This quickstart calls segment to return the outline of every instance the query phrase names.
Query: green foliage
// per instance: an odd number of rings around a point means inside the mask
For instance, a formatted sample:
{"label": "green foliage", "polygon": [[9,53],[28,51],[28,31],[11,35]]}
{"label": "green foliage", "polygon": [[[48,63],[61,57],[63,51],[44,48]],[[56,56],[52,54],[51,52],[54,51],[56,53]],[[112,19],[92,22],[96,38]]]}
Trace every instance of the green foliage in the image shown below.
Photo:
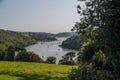
{"label": "green foliage", "polygon": [[81,47],[81,40],[80,35],[75,35],[71,37],[64,41],[63,41],[61,46],[64,48],[72,49],[79,50]]}
{"label": "green foliage", "polygon": [[77,33],[71,32],[61,32],[63,33],[59,33],[55,34],[55,37],[69,37],[75,35]]}
{"label": "green foliage", "polygon": [[9,61],[14,61],[15,52],[15,48],[13,46],[9,46],[6,51],[5,53],[4,60]]}
{"label": "green foliage", "polygon": [[56,57],[52,56],[48,56],[50,57],[47,57],[46,62],[52,64],[56,63]]}
{"label": "green foliage", "polygon": [[43,62],[43,59],[39,57],[40,56],[34,53],[28,52],[31,53],[31,57],[30,58],[31,60],[29,61],[34,62]]}
{"label": "green foliage", "polygon": [[0,51],[0,60],[4,60],[5,52]]}
{"label": "green foliage", "polygon": [[[15,46],[15,47],[19,46],[23,46],[22,47],[30,45],[35,43],[35,40],[31,39],[30,36],[26,36],[27,34],[28,33],[24,33],[24,36],[22,32],[20,33],[21,32],[8,31],[4,30],[0,30],[0,43],[4,44],[6,47],[11,46]],[[25,36],[25,34],[26,34],[26,35]]]}
{"label": "green foliage", "polygon": [[88,65],[84,64],[86,65],[82,65],[81,68],[77,69],[73,69],[70,74],[69,73],[70,79],[68,80],[117,80],[116,73],[113,71],[102,70],[98,70],[94,69],[92,65],[90,64]]}
{"label": "green foliage", "polygon": [[[78,5],[77,8],[78,12],[81,16],[80,22],[75,24],[74,28],[72,29],[81,34],[82,44],[82,48],[81,48],[79,53],[80,53],[78,58],[80,62],[81,62],[83,66],[78,66],[80,67],[76,70],[73,70],[70,75],[70,80],[119,80],[120,78],[120,60],[119,62],[120,56],[119,48],[120,46],[120,30],[119,32],[120,26],[120,2],[117,0],[77,0],[80,1],[84,4],[85,7],[81,6],[83,5]],[[97,32],[95,33],[93,32],[97,30]],[[88,35],[89,34],[91,35]]]}
{"label": "green foliage", "polygon": [[96,43],[96,38],[98,35],[98,30],[97,29],[91,32],[87,32],[81,35],[80,38],[81,36],[82,45],[79,52],[78,61],[84,63],[88,63],[93,60],[92,59],[92,58],[96,51],[97,51],[101,48],[96,46],[97,42]]}
{"label": "green foliage", "polygon": [[68,53],[63,56],[69,57],[68,58],[69,60],[73,60],[73,59],[75,56],[75,52],[68,52]]}
{"label": "green foliage", "polygon": [[63,59],[59,60],[59,64],[71,65],[75,65],[75,61],[72,59],[75,57],[75,53],[74,52],[70,52],[66,54],[61,58]]}
{"label": "green foliage", "polygon": [[104,53],[100,50],[94,54],[93,59],[93,64],[94,68],[98,69],[102,69],[104,66],[106,62],[106,57]]}
{"label": "green foliage", "polygon": [[5,45],[5,50],[4,48],[1,52],[0,50],[0,60],[4,61],[2,60],[9,61],[14,61],[15,51],[15,47],[13,46],[9,46],[7,49]]}
{"label": "green foliage", "polygon": [[[35,52],[26,51],[26,49],[22,47],[18,47],[10,46],[4,51],[0,51],[0,60],[3,61],[3,60],[6,61],[19,61],[32,62],[43,62],[42,58],[38,57],[40,56],[34,53]],[[17,56],[15,56],[15,51],[19,52],[17,54]]]}
{"label": "green foliage", "polygon": [[78,61],[84,63],[88,63],[93,60],[92,59],[92,58],[95,53],[96,49],[95,51],[95,46],[92,44],[87,44],[87,46],[84,42],[84,45],[79,52]]}
{"label": "green foliage", "polygon": [[5,51],[6,50],[6,46],[4,44],[0,44],[0,51]]}
{"label": "green foliage", "polygon": [[18,53],[15,59],[17,61],[32,62],[43,62],[43,61],[38,55],[33,52],[27,51],[29,52],[25,51],[22,51]]}
{"label": "green foliage", "polygon": [[53,34],[47,33],[41,33],[37,32],[39,33],[35,32],[29,32],[29,34],[31,37],[32,38],[36,40],[37,41],[50,41],[57,40],[54,36],[53,38]]}

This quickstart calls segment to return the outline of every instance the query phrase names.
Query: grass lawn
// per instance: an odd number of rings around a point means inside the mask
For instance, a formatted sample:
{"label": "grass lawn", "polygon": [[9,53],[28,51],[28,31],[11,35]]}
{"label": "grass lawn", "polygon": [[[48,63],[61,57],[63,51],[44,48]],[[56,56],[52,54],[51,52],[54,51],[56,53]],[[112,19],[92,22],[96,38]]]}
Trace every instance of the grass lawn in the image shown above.
{"label": "grass lawn", "polygon": [[61,65],[51,64],[39,63],[23,62],[2,62],[4,61],[0,62],[0,80],[67,80],[68,73],[71,71],[72,67],[78,68],[76,67],[78,66],[73,66]]}

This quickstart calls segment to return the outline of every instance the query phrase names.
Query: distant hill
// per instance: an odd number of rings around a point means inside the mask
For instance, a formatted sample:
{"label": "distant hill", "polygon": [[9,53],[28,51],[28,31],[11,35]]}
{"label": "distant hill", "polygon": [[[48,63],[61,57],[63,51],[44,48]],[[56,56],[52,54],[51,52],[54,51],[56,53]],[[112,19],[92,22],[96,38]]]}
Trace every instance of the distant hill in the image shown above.
{"label": "distant hill", "polygon": [[64,32],[55,34],[51,33],[41,32],[29,32],[29,35],[34,39],[38,41],[50,41],[57,40],[56,37],[69,37],[75,35],[77,33],[71,32]]}
{"label": "distant hill", "polygon": [[26,46],[36,43],[36,41],[30,37],[28,33],[17,32],[13,31],[4,30],[0,29],[0,45],[5,45],[6,47],[11,45],[14,46]]}
{"label": "distant hill", "polygon": [[61,32],[63,33],[59,33],[55,34],[55,37],[67,37],[72,36],[76,34],[75,32]]}
{"label": "distant hill", "polygon": [[79,50],[80,49],[82,44],[81,41],[80,35],[75,35],[71,37],[62,42],[62,45],[60,45],[61,47],[70,49]]}
{"label": "distant hill", "polygon": [[36,41],[51,41],[56,40],[56,37],[68,37],[76,34],[72,32],[66,32],[54,34],[52,33],[38,32],[19,32],[7,30],[0,29],[0,47],[9,46],[11,45],[16,46],[23,46],[21,47],[26,46],[36,43]]}
{"label": "distant hill", "polygon": [[22,47],[30,45],[36,43],[36,41],[52,41],[57,39],[54,37],[54,34],[41,32],[19,32],[7,30],[0,29],[0,47],[7,46],[5,47],[13,45],[11,46],[18,46]]}
{"label": "distant hill", "polygon": [[55,35],[51,33],[39,32],[29,32],[29,36],[31,36],[31,38],[35,39],[37,41],[51,41],[58,40],[53,36]]}

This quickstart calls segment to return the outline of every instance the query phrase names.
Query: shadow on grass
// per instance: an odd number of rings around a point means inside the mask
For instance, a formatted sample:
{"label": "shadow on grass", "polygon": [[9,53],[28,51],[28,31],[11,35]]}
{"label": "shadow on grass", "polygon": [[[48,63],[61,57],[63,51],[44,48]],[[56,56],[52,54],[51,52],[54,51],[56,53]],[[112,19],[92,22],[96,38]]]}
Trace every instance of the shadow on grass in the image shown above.
{"label": "shadow on grass", "polygon": [[11,76],[20,77],[20,80],[68,80],[64,77],[56,77],[58,76],[54,77],[50,76],[50,73],[49,75],[47,74],[45,75],[37,73],[31,74],[20,72],[16,71],[16,72],[5,71],[1,71],[0,74],[1,75],[7,75]]}

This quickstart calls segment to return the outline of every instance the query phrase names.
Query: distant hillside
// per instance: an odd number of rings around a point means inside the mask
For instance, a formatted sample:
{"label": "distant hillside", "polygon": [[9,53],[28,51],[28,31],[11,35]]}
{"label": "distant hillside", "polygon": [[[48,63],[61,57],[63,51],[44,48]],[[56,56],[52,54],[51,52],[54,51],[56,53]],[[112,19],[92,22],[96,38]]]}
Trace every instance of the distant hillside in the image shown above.
{"label": "distant hillside", "polygon": [[21,47],[26,46],[36,43],[36,41],[51,41],[56,40],[56,37],[68,37],[76,34],[72,32],[65,32],[56,34],[41,32],[18,32],[14,31],[4,30],[0,29],[0,47],[9,46],[11,45],[16,46],[23,46]]}
{"label": "distant hillside", "polygon": [[41,32],[29,32],[29,35],[34,39],[38,41],[50,41],[57,40],[56,37],[69,37],[75,35],[77,33],[71,32],[64,32],[55,34],[51,33]]}
{"label": "distant hillside", "polygon": [[55,34],[55,37],[67,37],[75,35],[77,33],[71,32],[61,32],[63,33],[59,33]]}
{"label": "distant hillside", "polygon": [[62,43],[61,47],[70,49],[79,50],[80,49],[82,44],[81,45],[81,40],[80,35],[75,35],[71,37],[62,42]]}
{"label": "distant hillside", "polygon": [[31,37],[32,38],[36,40],[37,41],[49,41],[58,40],[53,36],[55,35],[51,33],[39,32],[29,32],[29,34]]}
{"label": "distant hillside", "polygon": [[29,36],[28,33],[17,32],[13,31],[3,30],[0,29],[0,44],[2,44],[6,46],[11,46],[9,45],[16,46],[26,46],[36,43],[36,41]]}

